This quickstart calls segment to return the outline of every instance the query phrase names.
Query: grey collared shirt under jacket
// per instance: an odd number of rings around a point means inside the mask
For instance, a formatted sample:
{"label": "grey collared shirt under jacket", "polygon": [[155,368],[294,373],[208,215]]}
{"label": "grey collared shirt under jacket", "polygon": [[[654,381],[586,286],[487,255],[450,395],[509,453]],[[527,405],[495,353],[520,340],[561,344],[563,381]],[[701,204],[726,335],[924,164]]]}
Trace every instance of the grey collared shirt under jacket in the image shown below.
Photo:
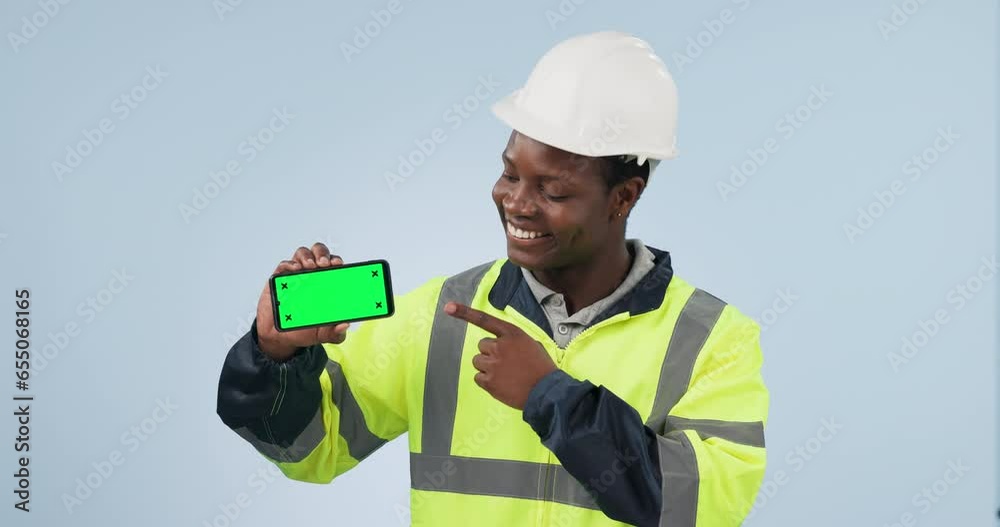
{"label": "grey collared shirt under jacket", "polygon": [[560,348],[565,348],[570,341],[584,330],[587,324],[607,307],[625,295],[654,267],[654,256],[638,238],[625,240],[634,257],[632,265],[623,282],[609,295],[577,311],[571,316],[567,315],[564,295],[553,291],[539,282],[528,269],[521,269],[525,279],[548,320],[553,332],[554,339]]}

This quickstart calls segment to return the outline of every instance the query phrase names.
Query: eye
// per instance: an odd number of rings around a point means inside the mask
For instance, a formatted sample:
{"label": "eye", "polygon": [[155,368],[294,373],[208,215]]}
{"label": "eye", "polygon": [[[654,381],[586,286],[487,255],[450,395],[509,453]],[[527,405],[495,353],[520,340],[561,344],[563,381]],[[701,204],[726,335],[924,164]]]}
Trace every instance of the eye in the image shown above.
{"label": "eye", "polygon": [[558,202],[566,200],[570,196],[558,195],[554,195],[549,193],[545,191],[544,185],[539,185],[539,190],[548,200]]}
{"label": "eye", "polygon": [[503,173],[501,177],[507,180],[512,182],[516,182],[517,178],[506,173]]}

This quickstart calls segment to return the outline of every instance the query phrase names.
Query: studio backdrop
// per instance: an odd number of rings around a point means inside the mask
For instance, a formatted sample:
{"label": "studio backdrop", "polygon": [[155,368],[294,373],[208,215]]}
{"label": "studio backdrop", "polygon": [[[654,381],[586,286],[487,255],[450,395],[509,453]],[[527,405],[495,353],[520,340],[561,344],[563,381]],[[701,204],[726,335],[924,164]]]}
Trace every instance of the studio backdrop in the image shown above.
{"label": "studio backdrop", "polygon": [[[171,2],[34,0],[0,6],[3,129],[0,134],[0,318],[3,322],[0,422],[2,526],[144,526],[409,525],[409,481],[406,437],[395,440],[327,486],[290,481],[216,416],[216,390],[225,353],[251,326],[258,297],[274,267],[300,246],[323,242],[348,262],[385,258],[397,293],[506,255],[504,236],[491,195],[510,130],[491,113],[491,104],[522,85],[538,58],[558,41],[602,29],[629,32],[651,43],[678,83],[678,158],[659,164],[629,220],[626,235],[670,252],[676,276],[713,293],[759,322],[770,406],[766,433],[767,473],[745,526],[987,526],[996,524],[997,221],[997,4],[986,0],[713,0],[705,2],[562,0],[498,2],[180,0]],[[17,319],[29,319],[30,365],[18,365]]]}

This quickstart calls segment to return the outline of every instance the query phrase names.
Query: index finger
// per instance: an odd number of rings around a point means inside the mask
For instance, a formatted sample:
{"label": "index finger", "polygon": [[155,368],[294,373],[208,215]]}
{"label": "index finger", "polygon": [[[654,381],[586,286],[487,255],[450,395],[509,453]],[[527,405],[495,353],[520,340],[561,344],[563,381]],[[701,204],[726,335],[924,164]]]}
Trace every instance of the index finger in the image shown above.
{"label": "index finger", "polygon": [[507,322],[497,318],[484,312],[456,302],[448,302],[444,308],[446,313],[456,318],[462,319],[487,331],[497,336],[502,336],[511,333],[516,327]]}

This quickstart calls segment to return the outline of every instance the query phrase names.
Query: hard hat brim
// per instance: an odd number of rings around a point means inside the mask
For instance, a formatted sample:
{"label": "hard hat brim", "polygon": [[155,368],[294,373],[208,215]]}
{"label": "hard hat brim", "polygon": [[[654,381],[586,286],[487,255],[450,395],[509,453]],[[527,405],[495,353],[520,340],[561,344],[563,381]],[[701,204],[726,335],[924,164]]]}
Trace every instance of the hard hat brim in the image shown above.
{"label": "hard hat brim", "polygon": [[[660,160],[673,159],[677,153],[675,148],[668,152],[637,150],[620,146],[610,149],[607,144],[570,134],[564,128],[552,125],[527,112],[516,103],[521,90],[518,89],[494,103],[491,108],[496,117],[517,132],[552,147],[583,156],[596,157],[619,155],[634,155],[640,158]],[[593,148],[595,143],[602,148]]]}
{"label": "hard hat brim", "polygon": [[515,102],[521,90],[517,90],[492,104],[492,110],[495,116],[515,131],[552,147],[580,155],[593,156],[592,152],[584,148],[567,138],[565,131],[548,124],[522,110]]}

